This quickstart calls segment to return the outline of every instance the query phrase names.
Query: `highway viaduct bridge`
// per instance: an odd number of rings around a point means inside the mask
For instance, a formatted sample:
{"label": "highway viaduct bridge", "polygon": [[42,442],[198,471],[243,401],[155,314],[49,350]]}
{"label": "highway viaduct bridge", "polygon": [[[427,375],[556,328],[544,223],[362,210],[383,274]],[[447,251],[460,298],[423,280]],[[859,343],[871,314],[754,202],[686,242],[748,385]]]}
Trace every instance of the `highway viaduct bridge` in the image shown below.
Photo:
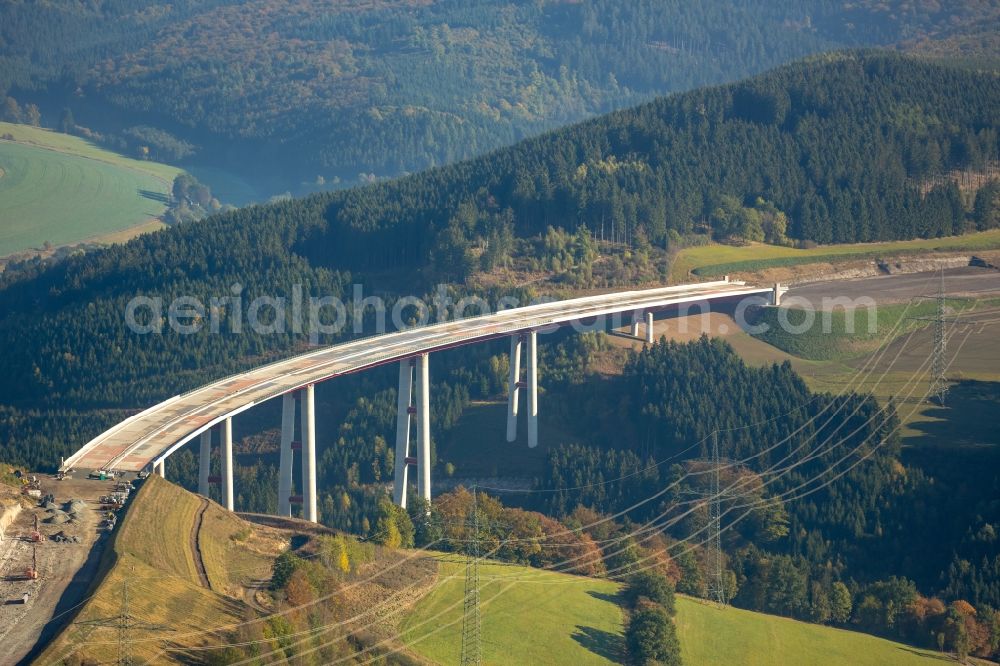
{"label": "highway viaduct bridge", "polygon": [[[538,446],[537,332],[577,323],[630,319],[632,336],[638,336],[644,318],[646,342],[652,343],[654,313],[687,309],[699,313],[710,303],[777,303],[781,287],[760,288],[727,279],[722,281],[611,293],[513,308],[491,314],[454,320],[351,341],[319,349],[228,377],[163,401],[111,427],[64,461],[61,469],[94,469],[137,472],[147,468],[164,476],[167,457],[197,437],[200,444],[199,494],[208,495],[210,483],[221,483],[222,502],[230,511],[234,509],[232,435],[232,419],[236,415],[272,398],[282,398],[282,413],[278,495],[279,515],[291,515],[292,504],[302,503],[302,518],[317,522],[316,451],[314,385],[343,375],[394,362],[399,363],[399,382],[393,501],[405,507],[410,470],[416,469],[419,496],[431,500],[429,389],[429,355],[436,351],[506,337],[511,341],[507,441],[516,441],[520,390],[527,390],[528,447]],[[221,448],[221,478],[209,477],[211,450],[216,437]],[[302,496],[292,496],[294,450],[300,450]],[[525,357],[526,378],[522,381],[521,354]],[[415,447],[411,447],[411,430],[416,430]]]}

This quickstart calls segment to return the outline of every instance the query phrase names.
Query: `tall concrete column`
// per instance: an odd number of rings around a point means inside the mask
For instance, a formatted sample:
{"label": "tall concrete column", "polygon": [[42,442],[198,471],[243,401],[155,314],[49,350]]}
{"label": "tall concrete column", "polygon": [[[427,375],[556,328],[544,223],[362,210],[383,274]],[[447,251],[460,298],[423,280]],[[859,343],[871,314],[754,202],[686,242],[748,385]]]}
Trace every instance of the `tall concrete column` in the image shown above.
{"label": "tall concrete column", "polygon": [[233,472],[232,421],[231,417],[226,419],[222,422],[221,429],[221,435],[220,456],[222,464],[222,497],[225,508],[230,511],[234,510]]}
{"label": "tall concrete column", "polygon": [[637,312],[633,317],[631,325],[630,333],[632,337],[639,338],[639,330],[640,324]]}
{"label": "tall concrete column", "polygon": [[303,519],[312,522],[318,522],[317,505],[316,473],[315,416],[315,409],[314,386],[310,384],[300,392],[301,427],[302,449],[302,477]]}
{"label": "tall concrete column", "polygon": [[284,517],[291,516],[291,505],[290,500],[292,489],[293,467],[293,455],[292,442],[294,438],[295,420],[295,405],[296,399],[294,393],[287,393],[282,396],[282,412],[279,469],[278,494],[278,515]]}
{"label": "tall concrete column", "polygon": [[160,461],[154,464],[154,473],[158,475],[165,479],[165,459],[161,459]]}
{"label": "tall concrete column", "polygon": [[418,491],[421,497],[429,504],[431,500],[431,455],[429,397],[429,354],[421,354],[418,359],[419,388],[417,409],[418,421],[418,441],[420,448],[418,459]]}
{"label": "tall concrete column", "polygon": [[212,435],[211,428],[201,434],[200,438],[199,465],[199,474],[198,493],[207,498],[210,493],[210,478]]}
{"label": "tall concrete column", "polygon": [[519,391],[521,383],[521,373],[520,360],[521,356],[522,336],[518,334],[511,336],[511,347],[509,364],[510,370],[507,429],[506,438],[509,443],[517,440],[517,419],[519,404]]}
{"label": "tall concrete column", "polygon": [[531,330],[527,337],[527,379],[528,401],[528,448],[535,448],[538,444],[538,401],[537,390],[538,386],[537,373],[537,331]]}
{"label": "tall concrete column", "polygon": [[412,404],[414,359],[405,359],[400,362],[397,404],[397,424],[394,468],[393,501],[397,505],[406,509],[407,501],[408,475],[410,462],[409,457],[409,450],[411,415],[413,411]]}
{"label": "tall concrete column", "polygon": [[776,282],[773,288],[772,301],[772,305],[776,306],[780,306],[781,294],[781,287],[780,283]]}
{"label": "tall concrete column", "polygon": [[649,344],[654,344],[654,338],[653,313],[648,312],[645,314],[646,324],[646,342]]}

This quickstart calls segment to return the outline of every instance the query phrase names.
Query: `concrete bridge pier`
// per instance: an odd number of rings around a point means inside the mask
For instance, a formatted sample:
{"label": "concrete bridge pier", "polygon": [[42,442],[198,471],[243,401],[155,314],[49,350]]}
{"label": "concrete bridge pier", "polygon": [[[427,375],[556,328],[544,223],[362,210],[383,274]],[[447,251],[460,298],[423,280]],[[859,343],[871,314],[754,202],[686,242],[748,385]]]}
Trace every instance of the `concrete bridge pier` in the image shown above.
{"label": "concrete bridge pier", "polygon": [[[525,388],[527,392],[527,413],[528,445],[531,449],[538,445],[538,423],[537,419],[538,409],[537,384],[537,331],[530,331],[511,336],[510,365],[507,424],[507,442],[514,442],[517,438],[517,426],[519,406],[520,389]],[[521,347],[526,345],[526,380],[521,379]]]}
{"label": "concrete bridge pier", "polygon": [[528,448],[535,448],[538,444],[538,398],[537,391],[538,387],[537,368],[537,332],[533,330],[528,333],[527,340],[527,369],[528,411],[527,419],[528,423]]}
{"label": "concrete bridge pier", "polygon": [[292,392],[282,395],[282,412],[279,469],[278,508],[278,515],[284,517],[291,517],[291,499],[293,475],[293,444],[295,425],[295,415],[297,396],[297,392]]}
{"label": "concrete bridge pier", "polygon": [[205,497],[209,497],[210,487],[210,472],[211,458],[212,436],[212,430],[211,428],[200,434],[199,465],[199,472],[198,493]]}
{"label": "concrete bridge pier", "polygon": [[420,448],[418,470],[420,474],[418,478],[418,492],[429,508],[431,497],[431,443],[429,409],[429,354],[420,354],[418,361],[419,387],[417,402],[417,411],[419,420],[418,437],[418,443]]}
{"label": "concrete bridge pier", "polygon": [[232,421],[231,417],[227,417],[221,424],[221,449],[220,453],[222,477],[221,481],[222,487],[222,498],[224,507],[230,511],[234,510],[233,462],[232,431]]}
{"label": "concrete bridge pier", "polygon": [[399,369],[399,377],[397,401],[397,418],[396,441],[394,461],[393,494],[393,501],[397,505],[406,509],[409,466],[416,464],[416,458],[410,456],[409,448],[411,420],[416,410],[412,403],[413,391],[413,372],[417,361],[413,358],[400,360]]}
{"label": "concrete bridge pier", "polygon": [[[393,502],[399,506],[406,508],[410,466],[416,466],[418,492],[421,498],[429,504],[431,500],[431,467],[429,401],[429,355],[425,353],[413,358],[400,361],[398,398],[397,402],[397,427],[393,487]],[[412,456],[410,450],[410,434],[413,417],[417,419],[416,425],[417,453]],[[416,370],[416,386],[414,386],[414,370]]]}
{"label": "concrete bridge pier", "polygon": [[312,522],[318,522],[317,501],[316,447],[315,442],[315,396],[314,385],[310,384],[300,391],[301,432],[302,442],[302,483],[303,519]]}
{"label": "concrete bridge pier", "polygon": [[645,312],[646,328],[646,344],[654,344],[654,318],[652,312]]}
{"label": "concrete bridge pier", "polygon": [[153,472],[165,479],[165,458],[155,462]]}
{"label": "concrete bridge pier", "polygon": [[511,347],[509,364],[510,370],[508,405],[508,412],[506,438],[508,442],[515,442],[517,437],[517,420],[519,405],[519,393],[522,386],[521,375],[521,349],[525,338],[522,334],[511,335]]}

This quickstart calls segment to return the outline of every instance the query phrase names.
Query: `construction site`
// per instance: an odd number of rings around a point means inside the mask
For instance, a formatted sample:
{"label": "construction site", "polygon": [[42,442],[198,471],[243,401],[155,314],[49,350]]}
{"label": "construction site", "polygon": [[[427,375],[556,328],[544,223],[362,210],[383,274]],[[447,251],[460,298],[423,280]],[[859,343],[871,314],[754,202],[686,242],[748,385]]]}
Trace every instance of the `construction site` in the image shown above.
{"label": "construction site", "polygon": [[94,579],[104,545],[117,524],[119,515],[131,490],[131,483],[122,480],[74,478],[66,475],[31,475],[7,468],[4,472],[16,485],[0,485],[0,504],[2,508],[0,551],[0,638],[5,646],[3,662],[12,664],[26,661],[35,646],[49,640],[71,617],[71,611],[81,603]]}

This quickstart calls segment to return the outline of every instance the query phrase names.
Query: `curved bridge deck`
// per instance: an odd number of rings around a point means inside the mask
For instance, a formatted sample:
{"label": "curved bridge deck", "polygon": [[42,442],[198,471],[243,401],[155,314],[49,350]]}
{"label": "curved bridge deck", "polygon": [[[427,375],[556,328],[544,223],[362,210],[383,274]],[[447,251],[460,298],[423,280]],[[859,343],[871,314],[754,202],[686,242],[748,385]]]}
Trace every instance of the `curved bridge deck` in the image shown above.
{"label": "curved bridge deck", "polygon": [[666,310],[680,305],[706,301],[730,301],[752,296],[769,296],[773,289],[747,286],[741,283],[719,281],[698,284],[612,293],[509,309],[493,314],[450,321],[352,341],[312,351],[226,378],[164,401],[125,420],[92,440],[64,462],[63,468],[139,471],[164,458],[217,423],[272,398],[341,375],[435,351],[510,335],[525,331],[565,325],[592,318],[632,312],[641,313]]}

